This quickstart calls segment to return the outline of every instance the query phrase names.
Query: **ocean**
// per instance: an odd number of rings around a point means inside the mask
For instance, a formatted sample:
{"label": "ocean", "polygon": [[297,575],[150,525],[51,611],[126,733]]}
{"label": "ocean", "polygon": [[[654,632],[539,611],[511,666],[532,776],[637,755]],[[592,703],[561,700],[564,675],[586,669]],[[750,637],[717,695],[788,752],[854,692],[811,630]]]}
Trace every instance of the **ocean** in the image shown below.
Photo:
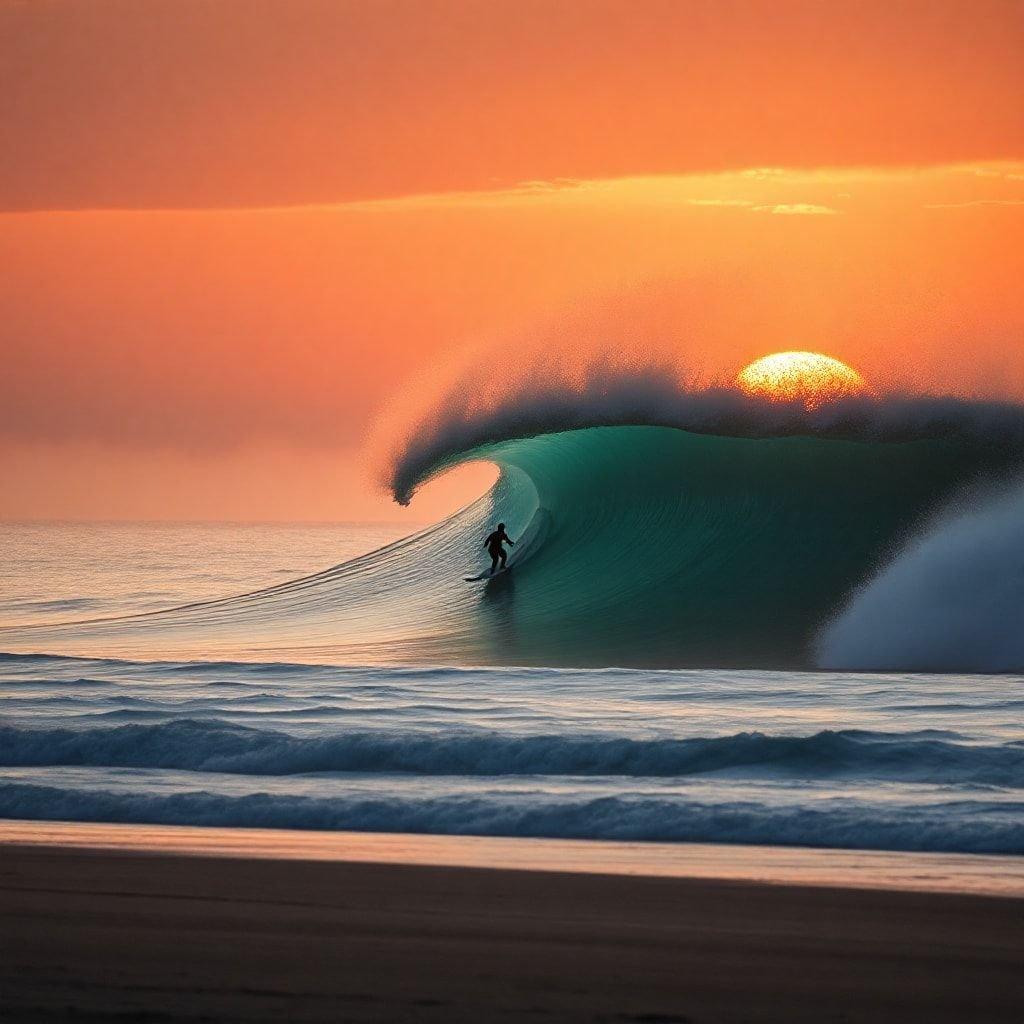
{"label": "ocean", "polygon": [[[614,667],[496,663],[525,651],[534,619],[517,605],[545,589],[529,580],[496,595],[460,579],[475,563],[476,533],[441,580],[431,558],[408,562],[408,552],[455,541],[452,519],[406,539],[402,528],[374,525],[93,524],[2,523],[3,579],[0,614],[0,818],[465,835],[784,845],[862,849],[1024,854],[1024,677],[1009,673],[856,672],[784,667],[662,667],[664,646],[652,645],[650,664]],[[404,558],[400,594],[426,578],[435,607],[420,620],[379,621],[380,607],[365,604],[365,592]],[[551,523],[528,532],[528,522],[507,518],[526,549],[551,539]],[[486,628],[468,636],[453,613],[475,601]],[[541,630],[540,653],[569,661],[572,648]],[[361,649],[348,637],[359,623],[378,641]],[[614,552],[592,563],[597,574],[614,570]],[[54,624],[122,616],[99,627]],[[471,514],[489,520],[500,494]],[[343,639],[332,637],[328,595]],[[607,651],[622,643],[622,628],[609,637]]]}
{"label": "ocean", "polygon": [[[212,527],[188,541],[151,529],[144,556],[133,539],[97,531],[88,593],[80,590],[79,569],[63,568],[61,533],[36,545],[36,565],[14,572],[32,609],[8,598],[0,650],[140,660],[276,662],[345,665],[654,669],[892,671],[983,673],[1024,672],[1024,408],[924,400],[830,406],[826,413],[735,407],[734,395],[675,397],[674,413],[685,417],[703,409],[701,430],[658,424],[606,424],[604,407],[555,406],[567,428],[541,403],[542,418],[527,401],[483,420],[455,418],[432,433],[426,429],[400,452],[390,480],[396,501],[409,502],[419,484],[463,462],[487,462],[501,469],[496,484],[475,502],[405,538],[378,532],[364,546],[303,527],[293,536]],[[482,541],[499,522],[513,539],[507,575],[467,586],[488,564]],[[117,573],[127,574],[130,593],[118,599],[103,589]],[[646,394],[647,416],[658,414],[657,402]]]}

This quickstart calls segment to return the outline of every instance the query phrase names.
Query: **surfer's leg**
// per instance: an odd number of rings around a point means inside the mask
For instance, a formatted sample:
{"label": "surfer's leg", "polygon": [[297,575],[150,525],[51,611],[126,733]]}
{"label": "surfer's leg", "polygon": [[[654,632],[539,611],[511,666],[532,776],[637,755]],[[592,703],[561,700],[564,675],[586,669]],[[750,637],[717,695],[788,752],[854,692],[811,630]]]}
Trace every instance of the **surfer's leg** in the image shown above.
{"label": "surfer's leg", "polygon": [[506,568],[507,557],[507,553],[502,549],[499,554],[502,569]]}

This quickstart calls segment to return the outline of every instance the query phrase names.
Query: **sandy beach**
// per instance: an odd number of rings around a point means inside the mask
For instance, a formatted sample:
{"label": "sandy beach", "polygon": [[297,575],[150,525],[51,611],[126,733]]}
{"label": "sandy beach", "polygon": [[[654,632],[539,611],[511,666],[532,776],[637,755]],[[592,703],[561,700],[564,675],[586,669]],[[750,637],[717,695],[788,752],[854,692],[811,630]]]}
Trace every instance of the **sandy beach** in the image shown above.
{"label": "sandy beach", "polygon": [[8,843],[0,846],[0,1020],[15,1021],[428,1021],[747,1022],[1020,1022],[1024,1016],[1024,904],[1018,899],[951,893],[886,891],[725,880],[173,854]]}

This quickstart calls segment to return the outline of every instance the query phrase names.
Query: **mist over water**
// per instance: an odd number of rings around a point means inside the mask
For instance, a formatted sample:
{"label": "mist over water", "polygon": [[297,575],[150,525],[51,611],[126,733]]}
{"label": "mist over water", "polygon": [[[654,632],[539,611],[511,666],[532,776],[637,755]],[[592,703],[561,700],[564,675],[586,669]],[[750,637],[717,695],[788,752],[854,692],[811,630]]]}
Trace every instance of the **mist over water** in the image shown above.
{"label": "mist over water", "polygon": [[990,495],[979,494],[946,509],[861,588],[834,621],[825,626],[818,642],[817,662],[824,667],[869,670],[881,668],[1008,672],[1024,666],[1024,484],[1020,483]]}

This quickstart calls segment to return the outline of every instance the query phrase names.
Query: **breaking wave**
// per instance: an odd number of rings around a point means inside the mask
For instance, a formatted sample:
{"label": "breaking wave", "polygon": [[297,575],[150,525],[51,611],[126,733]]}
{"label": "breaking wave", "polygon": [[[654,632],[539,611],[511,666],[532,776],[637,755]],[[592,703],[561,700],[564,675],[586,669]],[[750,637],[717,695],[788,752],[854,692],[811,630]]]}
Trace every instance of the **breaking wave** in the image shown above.
{"label": "breaking wave", "polygon": [[1009,672],[1024,666],[1024,489],[1017,489],[947,511],[933,526],[912,539],[902,552],[854,596],[848,607],[823,631],[818,644],[818,662],[823,666],[858,670],[889,669],[985,670]]}
{"label": "breaking wave", "polygon": [[[466,509],[413,537],[307,578],[242,597],[116,620],[0,631],[0,648],[90,655],[389,664],[807,668],[811,667],[1001,671],[1023,668],[1019,518],[985,496],[1024,469],[1024,409],[1014,404],[947,398],[848,398],[813,408],[755,399],[728,388],[681,388],[676,379],[655,372],[594,374],[581,385],[532,384],[483,409],[472,395],[449,397],[419,425],[394,459],[391,486],[397,501],[409,502],[420,485],[462,463],[487,461],[501,470],[493,490]],[[481,540],[499,519],[520,542],[511,555],[512,572],[483,585],[462,582],[482,568]],[[934,534],[935,515],[955,502],[942,534]]]}
{"label": "breaking wave", "polygon": [[517,736],[494,732],[409,733],[372,731],[306,736],[256,729],[214,720],[181,719],[159,724],[132,724],[109,728],[35,729],[0,727],[0,767],[77,766],[152,768],[262,776],[334,772],[403,773],[437,776],[615,776],[665,778],[727,772],[733,778],[777,777],[879,780],[941,784],[1024,788],[1024,742],[983,745],[966,742],[956,734],[932,729],[898,735],[857,730],[824,731],[808,736],[775,736],[752,732],[719,737],[641,740],[627,737],[543,735]]}
{"label": "breaking wave", "polygon": [[640,796],[609,796],[580,801],[546,798],[539,794],[429,797],[377,796],[310,797],[256,793],[237,797],[196,791],[169,795],[58,788],[28,784],[0,783],[0,817],[51,820],[444,834],[680,842],[715,842],[841,848],[1024,854],[1024,804],[957,799],[925,807],[900,802],[866,807],[842,800],[782,808],[741,801],[708,801]]}

